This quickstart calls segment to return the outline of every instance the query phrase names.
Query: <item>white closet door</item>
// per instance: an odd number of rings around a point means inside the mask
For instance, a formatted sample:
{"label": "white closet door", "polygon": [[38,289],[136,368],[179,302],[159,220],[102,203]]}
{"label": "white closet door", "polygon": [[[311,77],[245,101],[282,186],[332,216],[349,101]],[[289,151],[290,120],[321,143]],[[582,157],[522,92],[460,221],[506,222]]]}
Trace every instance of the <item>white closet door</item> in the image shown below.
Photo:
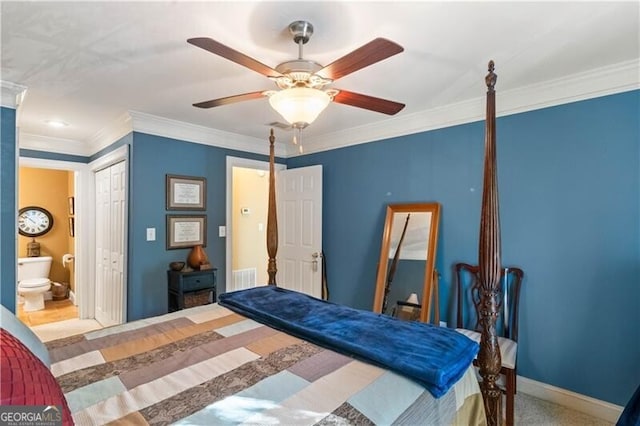
{"label": "white closet door", "polygon": [[109,239],[109,211],[110,189],[110,169],[108,168],[96,172],[96,234],[96,280],[95,303],[95,317],[101,324],[106,326],[108,317],[105,306],[106,294],[106,290],[109,280],[109,264],[110,260]]}
{"label": "white closet door", "polygon": [[124,239],[125,213],[126,179],[125,162],[121,162],[111,166],[110,231],[110,250],[111,254],[110,275],[110,282],[111,290],[109,293],[109,304],[108,308],[111,321],[117,324],[121,324],[124,320],[124,302],[125,298],[124,291]]}
{"label": "white closet door", "polygon": [[124,242],[126,205],[126,164],[124,161],[113,165],[96,173],[96,242],[97,254],[95,317],[104,327],[124,323],[125,296],[124,291],[125,278],[124,272],[124,256],[125,246]]}

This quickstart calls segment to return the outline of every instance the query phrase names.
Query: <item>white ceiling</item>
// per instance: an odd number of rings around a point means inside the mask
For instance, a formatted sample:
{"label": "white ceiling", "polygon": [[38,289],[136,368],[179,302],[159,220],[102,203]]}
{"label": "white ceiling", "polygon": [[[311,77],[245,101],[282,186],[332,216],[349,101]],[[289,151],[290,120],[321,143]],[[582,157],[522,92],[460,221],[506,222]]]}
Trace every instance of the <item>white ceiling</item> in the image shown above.
{"label": "white ceiling", "polygon": [[[489,58],[496,61],[497,92],[511,92],[595,70],[639,61],[639,2],[339,2],[212,2],[1,2],[1,78],[4,84],[17,84],[28,88],[17,119],[21,133],[88,142],[130,110],[265,141],[270,121],[283,121],[264,98],[205,110],[192,107],[192,103],[231,95],[276,88],[266,77],[187,43],[186,38],[208,36],[272,67],[297,56],[297,48],[287,31],[289,22],[309,19],[316,31],[304,51],[304,57],[325,65],[377,37],[385,37],[402,45],[406,51],[340,79],[334,87],[405,103],[405,109],[393,117],[340,104],[330,104],[318,119],[304,131],[303,138],[308,144],[337,135],[366,133],[366,129],[390,128],[408,117],[482,97],[486,89],[483,80]],[[69,123],[69,127],[53,130],[44,122],[55,118]],[[291,134],[279,129],[280,140]]]}

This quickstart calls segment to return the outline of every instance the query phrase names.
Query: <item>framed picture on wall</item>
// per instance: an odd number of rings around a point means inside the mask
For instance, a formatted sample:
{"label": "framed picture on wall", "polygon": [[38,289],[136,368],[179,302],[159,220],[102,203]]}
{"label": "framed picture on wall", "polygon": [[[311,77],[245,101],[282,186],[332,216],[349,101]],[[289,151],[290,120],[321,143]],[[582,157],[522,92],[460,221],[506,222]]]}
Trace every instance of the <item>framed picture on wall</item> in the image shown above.
{"label": "framed picture on wall", "polygon": [[68,203],[69,215],[72,216],[75,214],[75,200],[73,196],[72,197],[68,197]]}
{"label": "framed picture on wall", "polygon": [[167,232],[166,249],[172,249],[189,248],[198,245],[206,246],[207,224],[207,219],[206,215],[167,215],[166,220]]}
{"label": "framed picture on wall", "polygon": [[166,174],[166,210],[206,210],[206,179],[201,177],[183,176]]}
{"label": "framed picture on wall", "polygon": [[69,224],[69,233],[70,237],[74,237],[75,235],[75,222],[74,217],[70,217],[68,218]]}

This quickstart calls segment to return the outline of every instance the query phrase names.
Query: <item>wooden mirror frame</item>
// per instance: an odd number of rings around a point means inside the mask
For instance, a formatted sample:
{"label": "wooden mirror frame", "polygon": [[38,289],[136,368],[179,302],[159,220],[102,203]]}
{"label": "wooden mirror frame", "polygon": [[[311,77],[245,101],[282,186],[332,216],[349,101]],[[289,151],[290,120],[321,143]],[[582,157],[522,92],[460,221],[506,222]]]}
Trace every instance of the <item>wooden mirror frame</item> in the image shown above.
{"label": "wooden mirror frame", "polygon": [[425,264],[424,282],[421,302],[422,308],[420,314],[420,321],[425,322],[429,322],[431,315],[431,303],[433,279],[434,271],[439,227],[440,207],[440,203],[431,203],[389,204],[386,210],[386,217],[379,262],[377,274],[375,295],[373,307],[373,312],[382,313],[388,270],[390,245],[392,232],[393,218],[396,213],[431,213],[431,221],[429,233],[429,240],[427,246],[427,257]]}

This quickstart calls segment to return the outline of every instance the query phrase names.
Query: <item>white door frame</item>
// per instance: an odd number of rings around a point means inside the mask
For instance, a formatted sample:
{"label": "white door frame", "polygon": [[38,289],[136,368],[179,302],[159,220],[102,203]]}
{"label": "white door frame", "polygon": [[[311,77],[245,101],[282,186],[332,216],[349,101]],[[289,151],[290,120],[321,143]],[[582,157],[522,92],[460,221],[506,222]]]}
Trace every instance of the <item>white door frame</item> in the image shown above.
{"label": "white door frame", "polygon": [[[228,156],[226,158],[226,243],[225,241],[226,258],[225,291],[232,280],[232,216],[233,172],[233,167],[239,167],[251,169],[269,171],[269,162],[238,157]],[[286,169],[286,165],[277,163],[273,165],[275,172]],[[264,242],[266,252],[266,239]]]}
{"label": "white door frame", "polygon": [[[90,199],[93,193],[94,177],[87,164],[74,162],[26,157],[19,157],[19,167],[27,167],[70,171],[74,172],[75,221],[74,256],[75,279],[76,283],[75,290],[75,302],[78,306],[80,319],[93,319],[93,277],[95,273],[92,244],[92,238],[95,209]],[[90,303],[86,300],[90,297]]]}
{"label": "white door frame", "polygon": [[129,145],[126,144],[97,159],[88,164],[88,168],[91,176],[91,190],[88,198],[89,206],[91,210],[92,225],[90,236],[90,251],[89,255],[92,261],[90,267],[91,280],[90,291],[85,302],[90,306],[91,318],[95,318],[95,293],[96,261],[95,257],[96,249],[95,221],[96,215],[95,206],[96,202],[95,191],[95,173],[100,170],[122,161],[125,161],[125,212],[123,226],[123,248],[124,258],[122,268],[124,272],[123,281],[122,322],[127,323],[128,297],[127,299],[128,285],[128,230],[129,178],[128,164],[129,160]]}

